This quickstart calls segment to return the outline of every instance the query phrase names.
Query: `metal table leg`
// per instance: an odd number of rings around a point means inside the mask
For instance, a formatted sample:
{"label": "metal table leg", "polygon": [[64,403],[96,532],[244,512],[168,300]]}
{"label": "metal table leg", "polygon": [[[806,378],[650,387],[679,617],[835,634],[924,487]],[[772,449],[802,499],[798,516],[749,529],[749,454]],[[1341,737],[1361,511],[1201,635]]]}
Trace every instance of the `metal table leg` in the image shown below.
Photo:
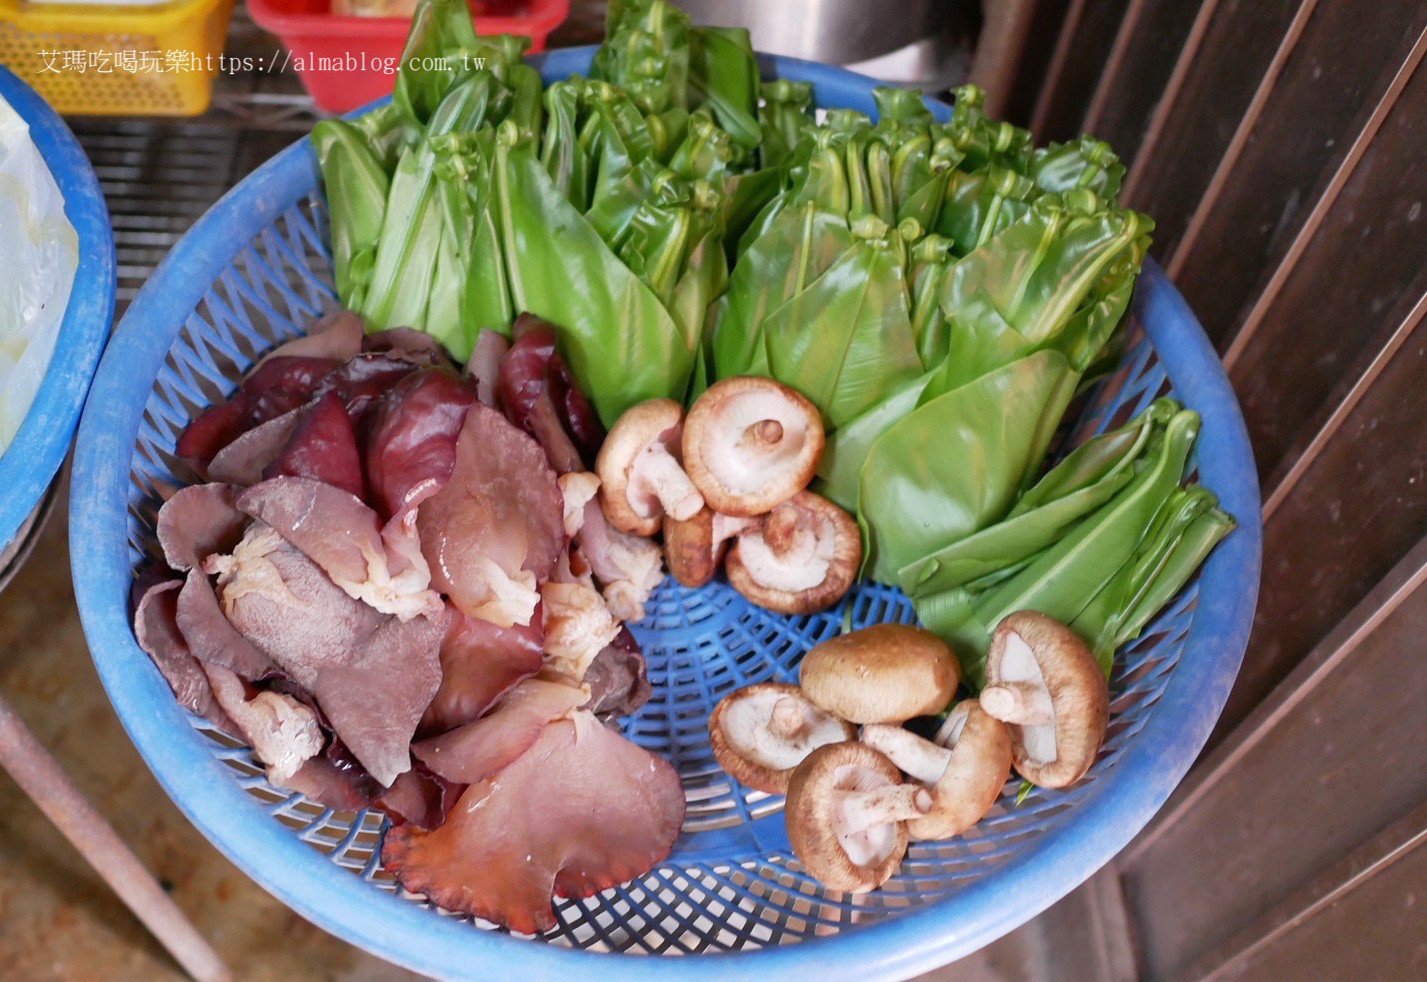
{"label": "metal table leg", "polygon": [[0,697],[0,765],[6,770],[176,960],[198,982],[216,982],[233,978],[221,959],[99,813],[90,804],[7,701]]}

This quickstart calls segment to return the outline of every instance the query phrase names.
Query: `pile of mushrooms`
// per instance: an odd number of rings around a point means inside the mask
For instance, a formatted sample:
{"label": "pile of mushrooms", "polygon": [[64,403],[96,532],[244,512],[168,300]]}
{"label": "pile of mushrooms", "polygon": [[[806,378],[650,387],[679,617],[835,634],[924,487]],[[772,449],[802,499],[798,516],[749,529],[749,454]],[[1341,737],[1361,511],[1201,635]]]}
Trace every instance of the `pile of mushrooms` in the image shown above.
{"label": "pile of mushrooms", "polygon": [[766,682],[733,691],[720,702],[709,718],[711,747],[721,767],[740,782],[759,791],[786,795],[785,818],[791,847],[809,873],[829,888],[858,893],[875,889],[896,873],[911,841],[948,839],[969,830],[993,808],[1014,768],[1025,779],[1044,788],[1064,788],[1083,777],[1097,755],[1108,723],[1108,685],[1087,645],[1065,625],[1036,612],[1024,611],[1008,616],[996,629],[987,662],[987,684],[979,697],[956,702],[931,741],[906,728],[907,721],[944,712],[961,681],[958,658],[942,640],[921,628],[899,624],[876,625],[840,635],[814,647],[802,660],[799,685]]}
{"label": "pile of mushrooms", "polygon": [[[1044,789],[1066,787],[1085,775],[1098,753],[1108,723],[1108,686],[1090,650],[1070,628],[1034,611],[1009,615],[994,631],[982,693],[954,705],[930,741],[907,728],[908,721],[946,712],[961,680],[958,658],[945,641],[916,626],[880,624],[836,636],[810,650],[801,663],[799,685],[769,682],[734,690],[722,699],[709,718],[710,746],[721,768],[758,792],[786,795],[785,818],[791,847],[809,873],[830,888],[856,893],[877,889],[897,872],[911,841],[949,839],[973,827],[994,807],[1013,769]],[[685,586],[702,587],[724,566],[730,584],[751,601],[776,612],[806,614],[829,608],[850,589],[862,562],[860,531],[851,515],[807,489],[820,463],[826,437],[817,409],[801,394],[769,378],[736,376],[711,385],[685,413],[673,399],[650,400],[625,411],[608,434],[596,461],[600,510],[612,528],[629,536],[662,537],[668,571]]]}
{"label": "pile of mushrooms", "polygon": [[609,523],[621,532],[648,537],[663,533],[665,557],[670,573],[686,587],[704,586],[725,563],[729,583],[752,602],[781,613],[813,613],[835,604],[853,584],[862,560],[861,536],[854,518],[831,502],[806,490],[817,472],[826,440],[818,409],[798,392],[771,379],[750,376],[725,379],[706,389],[685,415],[678,403],[662,398],[634,406],[621,416],[602,445],[597,462],[601,507]]}

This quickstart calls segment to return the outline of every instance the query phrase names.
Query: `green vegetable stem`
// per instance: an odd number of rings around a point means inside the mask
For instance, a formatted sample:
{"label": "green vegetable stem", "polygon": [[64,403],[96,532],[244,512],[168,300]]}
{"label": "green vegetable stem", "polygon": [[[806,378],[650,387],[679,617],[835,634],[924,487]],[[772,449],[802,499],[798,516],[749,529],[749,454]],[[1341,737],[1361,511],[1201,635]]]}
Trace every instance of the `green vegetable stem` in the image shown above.
{"label": "green vegetable stem", "polygon": [[762,84],[762,103],[758,112],[761,135],[759,148],[761,166],[766,169],[779,166],[791,157],[804,131],[814,125],[812,109],[812,84],[808,82],[781,79]]}
{"label": "green vegetable stem", "polygon": [[1019,567],[1059,539],[1075,522],[1100,506],[1128,483],[1155,427],[1164,425],[1178,407],[1169,400],[1159,400],[1123,428],[1092,438],[1061,461],[1019,499],[1004,520],[920,558],[897,571],[897,582],[909,596],[919,597],[982,582]]}
{"label": "green vegetable stem", "polygon": [[330,201],[331,238],[335,285],[346,306],[353,309],[362,309],[385,217],[390,178],[365,136],[357,126],[342,120],[324,120],[314,127],[312,139]]}
{"label": "green vegetable stem", "polygon": [[984,661],[992,628],[1010,613],[1027,608],[1040,611],[1072,625],[1090,603],[1134,557],[1155,526],[1155,519],[1173,496],[1179,495],[1188,457],[1199,430],[1199,414],[1180,409],[1161,425],[1151,416],[1153,431],[1144,463],[1125,486],[1011,576],[980,592],[966,587],[918,595],[917,610],[928,628],[950,639],[963,658],[968,678],[979,687],[984,677]]}

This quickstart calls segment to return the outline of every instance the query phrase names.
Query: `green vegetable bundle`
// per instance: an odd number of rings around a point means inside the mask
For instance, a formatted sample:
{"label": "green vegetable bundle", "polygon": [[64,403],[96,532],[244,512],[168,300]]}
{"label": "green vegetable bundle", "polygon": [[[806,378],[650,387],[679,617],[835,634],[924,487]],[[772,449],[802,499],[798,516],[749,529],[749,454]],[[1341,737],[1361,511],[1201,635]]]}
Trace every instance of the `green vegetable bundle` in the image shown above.
{"label": "green vegetable bundle", "polygon": [[979,686],[992,631],[1002,618],[1021,609],[1038,610],[1071,625],[1089,642],[1107,675],[1115,649],[1137,637],[1145,625],[1179,590],[1217,542],[1233,528],[1233,521],[1204,487],[1181,487],[1199,427],[1199,415],[1163,398],[1120,429],[1090,439],[1039,479],[1002,519],[899,570],[898,584],[913,598],[924,625],[951,641],[961,654],[972,683]]}
{"label": "green vegetable bundle", "polygon": [[478,38],[464,2],[425,2],[417,12],[402,61],[436,67],[400,72],[392,103],[355,121],[327,120],[316,125],[312,138],[331,204],[331,225],[335,283],[344,305],[361,313],[373,328],[408,326],[433,333],[461,359],[468,356],[480,327],[507,325],[513,318],[502,280],[503,264],[485,265],[496,230],[492,222],[489,165],[496,126],[503,125],[529,143],[541,129],[541,79],[521,58],[529,41],[512,37]]}
{"label": "green vegetable bundle", "polygon": [[755,111],[757,66],[745,32],[692,29],[685,14],[659,0],[611,5],[610,38],[591,79],[576,77],[543,89],[538,74],[522,62],[523,38],[478,38],[463,0],[426,0],[417,12],[402,64],[439,67],[401,70],[392,104],[355,122],[323,121],[313,138],[333,209],[332,234],[336,286],[345,305],[362,313],[372,327],[412,326],[438,336],[458,358],[467,358],[482,327],[507,332],[517,313],[529,311],[559,326],[564,351],[608,426],[630,405],[654,397],[684,398],[693,375],[707,309],[727,286],[725,191],[734,167],[748,169],[759,133]]}
{"label": "green vegetable bundle", "polygon": [[816,119],[811,84],[780,79],[762,84],[746,31],[696,27],[668,0],[614,0],[591,74],[544,86],[522,59],[524,39],[476,37],[465,0],[421,0],[392,103],[355,121],[323,121],[313,135],[331,207],[334,272],[340,298],[376,328],[409,324],[434,334],[463,359],[483,327],[504,331],[525,310],[556,324],[564,354],[608,426],[630,405],[655,397],[690,399],[716,378],[768,374],[804,393],[819,409],[830,437],[816,489],[856,515],[865,535],[866,574],[904,589],[925,625],[957,644],[974,683],[994,624],[1013,609],[1036,608],[1075,626],[1105,662],[1171,599],[1233,523],[1207,490],[1183,486],[1198,417],[1163,399],[1124,427],[1086,442],[1046,473],[1043,464],[1073,398],[1119,358],[1125,312],[1154,224],[1117,203],[1124,168],[1107,145],[1090,137],[1037,149],[1027,131],[987,118],[978,89],[959,89],[951,118],[938,123],[915,91],[875,89],[876,117],[837,108]]}

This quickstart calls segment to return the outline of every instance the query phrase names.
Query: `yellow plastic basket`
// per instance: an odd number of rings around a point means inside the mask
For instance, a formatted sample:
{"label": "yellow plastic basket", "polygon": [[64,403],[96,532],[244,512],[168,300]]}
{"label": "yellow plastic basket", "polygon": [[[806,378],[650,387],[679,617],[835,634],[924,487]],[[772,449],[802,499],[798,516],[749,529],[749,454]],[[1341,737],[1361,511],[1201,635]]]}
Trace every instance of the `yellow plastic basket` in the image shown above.
{"label": "yellow plastic basket", "polygon": [[195,115],[207,109],[235,0],[185,0],[143,7],[29,3],[18,0],[0,0],[0,62],[25,79],[60,113],[98,115]]}

